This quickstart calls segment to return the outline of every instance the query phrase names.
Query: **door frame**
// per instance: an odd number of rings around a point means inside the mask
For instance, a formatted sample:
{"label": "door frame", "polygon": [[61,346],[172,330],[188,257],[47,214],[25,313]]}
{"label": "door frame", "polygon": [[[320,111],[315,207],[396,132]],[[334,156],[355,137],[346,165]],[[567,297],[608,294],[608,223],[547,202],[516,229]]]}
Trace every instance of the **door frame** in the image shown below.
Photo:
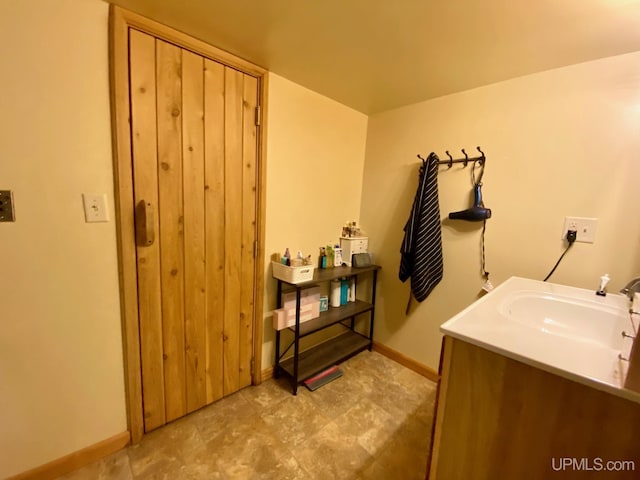
{"label": "door frame", "polygon": [[257,78],[260,110],[260,124],[257,128],[258,144],[257,149],[256,236],[257,244],[255,262],[252,384],[256,385],[261,382],[263,327],[264,267],[266,160],[266,132],[268,72],[264,69],[195,38],[120,7],[111,4],[109,20],[109,48],[114,176],[114,191],[117,233],[125,384],[128,424],[132,443],[138,443],[144,434],[144,428],[139,330],[133,187],[132,156],[130,132],[130,116],[128,34],[129,28],[133,28],[243,72]]}

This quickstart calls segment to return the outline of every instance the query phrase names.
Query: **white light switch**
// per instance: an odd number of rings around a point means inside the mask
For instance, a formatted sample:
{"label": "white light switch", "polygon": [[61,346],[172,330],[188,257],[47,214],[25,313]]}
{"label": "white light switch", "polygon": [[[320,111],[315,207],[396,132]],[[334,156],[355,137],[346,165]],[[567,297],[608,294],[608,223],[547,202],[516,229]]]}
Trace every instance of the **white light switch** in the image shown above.
{"label": "white light switch", "polygon": [[94,222],[109,222],[109,216],[107,208],[107,203],[106,194],[83,194],[83,202],[85,214],[85,220],[87,223]]}

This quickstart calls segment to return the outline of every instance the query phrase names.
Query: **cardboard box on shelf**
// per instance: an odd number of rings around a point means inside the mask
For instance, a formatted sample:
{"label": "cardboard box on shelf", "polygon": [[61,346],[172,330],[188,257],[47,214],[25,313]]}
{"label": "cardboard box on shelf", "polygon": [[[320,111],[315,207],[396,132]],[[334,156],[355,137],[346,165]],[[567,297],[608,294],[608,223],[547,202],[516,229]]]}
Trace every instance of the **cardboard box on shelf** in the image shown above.
{"label": "cardboard box on shelf", "polygon": [[[300,304],[301,306],[316,302],[320,302],[320,286],[315,286],[302,289],[300,295]],[[294,289],[293,291],[283,292],[281,296],[281,302],[282,308],[289,309],[295,309],[296,305],[296,292]]]}
{"label": "cardboard box on shelf", "polygon": [[[284,308],[273,310],[273,327],[277,330],[281,330],[295,325],[296,320],[295,297],[294,300],[294,308]],[[300,306],[300,322],[302,323],[310,320],[319,317],[320,313],[320,301],[309,303]]]}

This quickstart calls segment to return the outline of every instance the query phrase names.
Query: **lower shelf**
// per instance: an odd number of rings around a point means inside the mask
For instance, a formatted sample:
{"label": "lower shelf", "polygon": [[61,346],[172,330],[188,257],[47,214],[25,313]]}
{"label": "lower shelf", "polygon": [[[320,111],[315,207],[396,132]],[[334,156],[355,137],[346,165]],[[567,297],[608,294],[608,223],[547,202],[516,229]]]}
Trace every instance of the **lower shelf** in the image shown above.
{"label": "lower shelf", "polygon": [[[328,367],[338,363],[368,348],[371,343],[368,338],[349,330],[349,331],[337,337],[324,342],[310,349],[300,353],[298,365],[298,381],[301,382]],[[294,376],[294,365],[293,358],[289,358],[280,364],[280,369],[290,376]]]}

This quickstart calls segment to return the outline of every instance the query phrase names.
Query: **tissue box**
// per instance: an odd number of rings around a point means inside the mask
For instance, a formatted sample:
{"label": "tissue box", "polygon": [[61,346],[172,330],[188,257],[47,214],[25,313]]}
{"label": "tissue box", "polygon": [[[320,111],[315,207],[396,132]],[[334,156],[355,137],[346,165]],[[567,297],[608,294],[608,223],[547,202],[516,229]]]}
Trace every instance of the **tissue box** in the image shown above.
{"label": "tissue box", "polygon": [[[296,311],[295,304],[293,308],[282,308],[273,311],[273,325],[274,329],[279,330],[294,326],[296,321]],[[309,303],[300,307],[300,323],[319,317],[320,313],[319,309],[320,307],[320,301],[317,302]]]}
{"label": "tissue box", "polygon": [[[315,286],[313,287],[305,288],[301,290],[300,295],[300,304],[301,306],[316,302],[320,302],[320,286]],[[296,305],[296,291],[290,291],[288,292],[283,292],[281,296],[281,302],[282,308],[287,309],[295,309]]]}

